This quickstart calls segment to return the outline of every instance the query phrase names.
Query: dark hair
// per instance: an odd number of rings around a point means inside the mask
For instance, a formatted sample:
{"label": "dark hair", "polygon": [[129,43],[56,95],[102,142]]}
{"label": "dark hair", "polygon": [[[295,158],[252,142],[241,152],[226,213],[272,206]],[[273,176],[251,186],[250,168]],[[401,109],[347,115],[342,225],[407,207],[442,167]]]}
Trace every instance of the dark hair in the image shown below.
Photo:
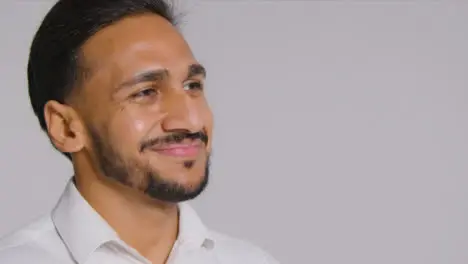
{"label": "dark hair", "polygon": [[[34,37],[30,50],[29,60],[27,69],[28,75],[28,86],[31,105],[43,131],[47,131],[44,115],[44,106],[48,101],[53,100],[64,103],[75,87],[79,85],[85,75],[86,69],[81,60],[80,49],[85,42],[98,31],[126,17],[149,13],[158,15],[166,19],[175,26],[176,20],[173,8],[174,6],[163,0],[59,0],[46,15]],[[70,154],[64,153],[70,160]]]}

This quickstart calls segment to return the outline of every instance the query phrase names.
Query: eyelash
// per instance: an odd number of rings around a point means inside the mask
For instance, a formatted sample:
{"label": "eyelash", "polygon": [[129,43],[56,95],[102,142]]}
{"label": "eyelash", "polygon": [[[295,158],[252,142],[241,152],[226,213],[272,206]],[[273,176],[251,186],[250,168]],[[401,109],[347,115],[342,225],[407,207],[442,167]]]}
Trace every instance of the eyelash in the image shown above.
{"label": "eyelash", "polygon": [[[154,88],[148,88],[141,90],[130,97],[134,99],[138,98],[147,97],[153,95],[154,93],[158,93],[158,89]],[[198,81],[192,81],[185,84],[184,85],[184,90],[186,86],[196,85],[198,87],[194,88],[190,88],[187,90],[197,90],[201,91],[204,89],[203,84],[202,82]]]}
{"label": "eyelash", "polygon": [[[157,89],[153,88],[147,88],[145,89],[144,89],[136,93],[131,96],[133,98],[146,97],[152,95],[153,93],[157,93]],[[151,94],[148,94],[148,92],[151,92]]]}
{"label": "eyelash", "polygon": [[[196,90],[203,90],[204,86],[203,88],[203,83],[199,81],[193,81],[189,82],[184,85],[184,90],[187,85],[191,85],[196,84],[197,86],[197,88],[193,88]],[[193,90],[193,89],[189,89],[192,90]]]}

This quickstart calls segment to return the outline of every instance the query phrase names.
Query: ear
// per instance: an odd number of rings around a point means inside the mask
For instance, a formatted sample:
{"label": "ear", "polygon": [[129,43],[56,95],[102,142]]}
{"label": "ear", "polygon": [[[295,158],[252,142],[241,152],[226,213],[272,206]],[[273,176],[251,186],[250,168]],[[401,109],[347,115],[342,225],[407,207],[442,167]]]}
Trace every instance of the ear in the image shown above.
{"label": "ear", "polygon": [[84,146],[85,141],[82,123],[79,117],[71,107],[60,103],[56,101],[48,101],[43,109],[49,137],[57,149],[66,153],[72,153],[80,151]]}

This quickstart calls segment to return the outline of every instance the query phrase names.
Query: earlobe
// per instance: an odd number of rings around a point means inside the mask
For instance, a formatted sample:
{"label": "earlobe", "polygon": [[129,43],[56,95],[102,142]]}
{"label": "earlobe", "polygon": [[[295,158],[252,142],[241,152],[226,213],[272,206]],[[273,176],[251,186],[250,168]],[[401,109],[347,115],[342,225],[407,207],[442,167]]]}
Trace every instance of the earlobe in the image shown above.
{"label": "earlobe", "polygon": [[74,153],[79,151],[83,149],[84,145],[84,136],[81,124],[79,119],[77,118],[72,118],[68,124],[69,134],[68,140],[66,141],[65,148],[67,149],[69,153]]}
{"label": "earlobe", "polygon": [[63,152],[72,153],[80,151],[83,147],[83,135],[79,125],[78,126],[79,120],[73,109],[69,106],[60,103],[56,101],[48,101],[44,108],[44,115],[47,126],[47,131],[50,139],[57,149]]}

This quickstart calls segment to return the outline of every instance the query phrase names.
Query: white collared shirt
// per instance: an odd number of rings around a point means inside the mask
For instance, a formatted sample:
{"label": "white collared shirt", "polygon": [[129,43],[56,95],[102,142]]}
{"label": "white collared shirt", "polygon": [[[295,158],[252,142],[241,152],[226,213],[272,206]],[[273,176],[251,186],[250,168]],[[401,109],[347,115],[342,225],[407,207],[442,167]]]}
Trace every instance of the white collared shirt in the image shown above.
{"label": "white collared shirt", "polygon": [[[151,263],[119,238],[117,234],[99,214],[89,205],[76,188],[71,180],[51,214],[7,236],[0,240],[0,264],[7,264],[145,264]],[[279,264],[272,257],[259,248],[247,242],[232,238],[209,230],[204,226],[194,210],[188,204],[182,203],[179,206],[180,213],[178,238],[174,245],[168,260],[167,264]]]}

